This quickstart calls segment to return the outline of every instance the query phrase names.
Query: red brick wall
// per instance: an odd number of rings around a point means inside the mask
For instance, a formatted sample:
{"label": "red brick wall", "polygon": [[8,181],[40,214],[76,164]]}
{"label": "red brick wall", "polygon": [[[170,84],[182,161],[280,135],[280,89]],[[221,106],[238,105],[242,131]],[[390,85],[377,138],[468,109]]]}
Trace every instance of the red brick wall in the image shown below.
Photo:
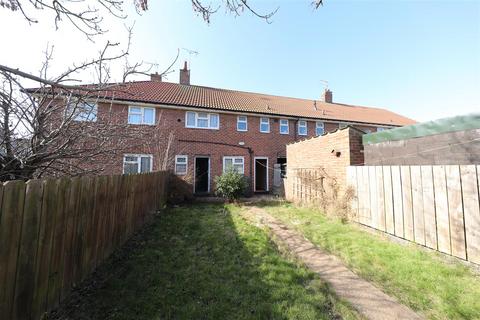
{"label": "red brick wall", "polygon": [[[322,136],[291,144],[287,146],[287,157],[288,161],[285,191],[287,199],[294,200],[298,197],[295,190],[298,188],[298,183],[310,183],[309,181],[299,182],[301,180],[295,180],[297,176],[314,174],[325,177],[326,183],[334,179],[342,189],[345,185],[346,181],[346,167],[350,165],[356,165],[363,164],[363,150],[361,137],[363,133],[358,130],[350,128],[346,128]],[[309,190],[310,186],[303,186]],[[297,186],[294,186],[295,182]]]}
{"label": "red brick wall", "polygon": [[[161,165],[166,148],[169,134],[173,134],[174,140],[169,153],[168,162],[168,168],[173,170],[175,155],[188,155],[188,174],[183,178],[189,182],[193,182],[194,156],[209,156],[211,172],[210,184],[212,190],[214,177],[220,175],[223,169],[223,156],[244,156],[245,162],[245,175],[251,176],[250,161],[253,167],[253,157],[268,157],[270,190],[273,179],[273,166],[276,162],[278,157],[286,157],[286,144],[313,137],[315,133],[315,121],[308,121],[308,136],[297,136],[296,120],[289,120],[289,135],[279,134],[279,117],[270,117],[270,133],[260,133],[259,128],[260,116],[248,115],[248,132],[240,132],[236,130],[237,114],[221,113],[219,117],[220,129],[216,130],[185,128],[185,110],[178,109],[156,108],[156,125],[129,125],[117,134],[131,136],[124,145],[123,153],[144,154],[153,154],[153,169],[158,170]],[[126,125],[128,121],[128,105],[116,104],[110,109],[110,104],[100,104],[98,112],[98,122],[108,117],[111,109],[116,121]],[[118,153],[113,161],[114,165],[108,166],[105,170],[105,174],[117,174],[123,172],[123,155]],[[325,125],[325,132],[338,129],[338,123],[327,123]],[[252,148],[251,159],[247,148]],[[330,135],[326,135],[325,140],[330,139]],[[239,142],[244,142],[243,146],[239,146]]]}

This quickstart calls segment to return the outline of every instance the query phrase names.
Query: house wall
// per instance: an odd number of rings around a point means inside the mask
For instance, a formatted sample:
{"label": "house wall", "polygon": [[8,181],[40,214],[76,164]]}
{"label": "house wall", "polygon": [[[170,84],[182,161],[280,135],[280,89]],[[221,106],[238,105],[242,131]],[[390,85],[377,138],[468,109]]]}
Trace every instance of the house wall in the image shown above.
{"label": "house wall", "polygon": [[480,164],[480,129],[472,129],[463,131],[449,132],[396,141],[388,141],[372,144],[365,145],[365,165],[427,165]]}
{"label": "house wall", "polygon": [[[188,155],[188,166],[187,175],[180,177],[189,184],[193,184],[194,160],[196,156],[210,156],[210,186],[213,191],[214,178],[223,172],[223,156],[243,156],[245,163],[245,174],[253,179],[254,157],[268,157],[269,175],[269,187],[271,191],[273,179],[273,165],[277,162],[277,158],[287,156],[285,145],[297,141],[312,138],[315,133],[315,121],[308,121],[308,136],[297,136],[296,120],[289,120],[289,134],[284,135],[279,133],[279,117],[270,117],[270,133],[263,133],[259,132],[260,116],[248,115],[248,132],[240,132],[236,130],[237,114],[221,113],[219,117],[219,130],[185,128],[185,114],[186,110],[178,109],[156,108],[156,125],[127,125],[128,119],[128,104],[104,104],[100,103],[98,109],[98,121],[109,117],[113,112],[115,121],[122,126],[118,126],[118,135],[128,136],[121,151],[109,158],[109,164],[105,169],[104,174],[117,174],[123,172],[123,154],[148,154],[153,155],[153,170],[159,170],[162,166],[168,145],[167,140],[171,134],[173,138],[166,161],[168,169],[174,170],[175,155]],[[325,132],[333,131],[338,129],[338,123],[325,122]],[[296,155],[291,153],[288,157],[288,165],[290,165],[290,157],[295,160],[299,156],[306,157],[301,152]],[[376,127],[360,126],[361,129],[375,131]],[[322,150],[325,154],[331,157],[328,150]],[[342,140],[341,144],[348,143],[348,140]],[[327,135],[325,140],[329,140],[331,135]],[[240,146],[240,142],[245,143]]]}

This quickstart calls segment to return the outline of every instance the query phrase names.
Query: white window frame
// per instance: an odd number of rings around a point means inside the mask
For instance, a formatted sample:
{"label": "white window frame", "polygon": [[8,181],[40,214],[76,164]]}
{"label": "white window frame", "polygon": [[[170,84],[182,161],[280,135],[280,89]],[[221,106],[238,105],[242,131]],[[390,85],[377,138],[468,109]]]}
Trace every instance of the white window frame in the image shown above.
{"label": "white window frame", "polygon": [[[305,120],[298,120],[297,127],[297,132],[299,136],[307,136],[308,134],[308,122]],[[305,133],[301,133],[300,131],[300,128],[305,128]],[[301,125],[301,123],[304,123],[304,125]]]}
{"label": "white window frame", "polygon": [[[282,134],[288,135],[289,133],[289,120],[287,119],[280,119],[279,122],[279,133]],[[282,127],[286,127],[286,132],[282,132]],[[282,122],[286,122],[286,124],[282,124]]]}
{"label": "white window frame", "polygon": [[[176,175],[186,175],[188,171],[188,156],[186,155],[176,155],[175,158],[175,164],[174,171]],[[178,172],[177,169],[177,165],[179,164],[185,164],[185,172]],[[182,161],[181,163],[179,162],[178,161],[179,158],[185,158],[185,162],[183,163]]]}
{"label": "white window frame", "polygon": [[[266,117],[261,117],[259,123],[259,129],[261,133],[270,133],[270,118]],[[267,124],[268,126],[268,130],[266,131],[262,131],[262,124]],[[266,121],[266,122],[264,121],[265,119]]]}
{"label": "white window frame", "polygon": [[[316,136],[320,136],[324,134],[325,132],[325,125],[323,121],[316,121],[315,130],[315,134]],[[322,130],[322,134],[318,134],[318,129],[321,128]]]}
{"label": "white window frame", "polygon": [[[237,116],[237,131],[242,132],[247,132],[248,130],[248,117],[246,116]],[[245,123],[245,128],[244,130],[239,128],[239,124],[241,123]],[[241,120],[241,118],[244,118],[244,120]]]}
{"label": "white window frame", "polygon": [[126,161],[126,157],[135,157],[138,159],[134,162],[138,164],[138,169],[136,174],[141,173],[141,159],[142,157],[146,157],[150,158],[150,167],[148,172],[152,172],[153,170],[153,155],[149,154],[124,154],[123,159],[123,174],[125,174],[125,164],[126,162],[131,163],[135,163],[132,161]]}
{"label": "white window frame", "polygon": [[[193,111],[186,111],[185,114],[185,127],[188,128],[202,129],[211,130],[218,130],[220,125],[220,115],[217,113],[199,112]],[[199,116],[200,113],[204,113],[207,114],[207,127],[202,127],[198,126],[198,122]],[[193,125],[189,125],[187,119],[188,121],[188,114],[190,113],[195,115],[195,124]],[[214,114],[217,118],[217,126],[215,127],[210,126],[211,122],[211,118]]]}
{"label": "white window frame", "polygon": [[[133,106],[129,106],[127,120],[128,124],[135,125],[155,125],[156,119],[156,112],[155,108],[149,107],[144,107],[132,105]],[[145,120],[145,111],[146,109],[153,110],[153,123],[147,123]],[[141,119],[140,123],[134,123],[130,122],[130,115],[140,115]],[[139,112],[133,111],[132,112],[132,108],[139,108],[140,110]]]}
{"label": "white window frame", "polygon": [[232,161],[232,165],[236,164],[235,163],[235,160],[241,159],[242,161],[242,172],[239,173],[244,174],[245,174],[245,160],[243,156],[224,156],[223,159],[223,168],[222,172],[225,173],[226,171],[226,167],[225,163],[227,159],[231,159]]}
{"label": "white window frame", "polygon": [[[67,104],[65,112],[65,117],[71,117],[71,120],[79,122],[96,122],[98,117],[98,103],[93,103],[86,101],[72,101]],[[84,115],[87,113],[83,109],[85,105],[92,107],[92,111],[89,111],[87,115]]]}

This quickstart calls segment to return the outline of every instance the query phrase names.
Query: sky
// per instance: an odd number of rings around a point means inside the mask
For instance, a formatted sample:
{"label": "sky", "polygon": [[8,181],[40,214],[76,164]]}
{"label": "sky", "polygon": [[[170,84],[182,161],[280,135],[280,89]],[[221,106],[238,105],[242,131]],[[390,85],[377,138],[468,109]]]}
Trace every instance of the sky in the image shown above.
{"label": "sky", "polygon": [[[53,47],[52,76],[76,62],[94,57],[107,40],[126,43],[125,25],[134,25],[129,61],[144,61],[159,64],[152,70],[160,72],[171,63],[180,48],[180,57],[167,81],[178,82],[178,70],[186,59],[191,66],[191,84],[309,99],[320,99],[327,80],[335,102],[366,106],[382,107],[419,121],[426,121],[461,114],[480,112],[480,1],[344,1],[324,0],[324,6],[315,11],[308,0],[250,0],[249,4],[259,12],[269,12],[279,7],[269,24],[247,12],[238,17],[229,14],[221,7],[208,24],[193,11],[189,0],[150,1],[148,12],[138,15],[126,0],[126,20],[106,17],[104,23],[110,31],[104,36],[96,37],[94,43],[65,23],[60,23],[58,31],[54,26],[52,17],[40,12],[33,12],[39,23],[30,25],[18,14],[0,8],[0,30],[3,38],[0,47],[0,63],[29,72],[38,73],[47,45]],[[78,75],[86,83],[91,79],[89,75]],[[114,76],[120,74],[121,64],[113,72]],[[204,1],[214,5],[222,2]],[[190,55],[188,50],[198,52]]]}

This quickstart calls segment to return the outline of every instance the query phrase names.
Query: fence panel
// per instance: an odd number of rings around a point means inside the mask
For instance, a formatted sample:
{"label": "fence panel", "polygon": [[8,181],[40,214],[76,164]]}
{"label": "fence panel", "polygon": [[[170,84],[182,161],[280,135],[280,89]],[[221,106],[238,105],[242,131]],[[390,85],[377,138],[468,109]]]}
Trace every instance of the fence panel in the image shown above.
{"label": "fence panel", "polygon": [[394,215],[393,196],[392,181],[391,166],[382,166],[383,171],[384,187],[384,191],[385,209],[386,231],[391,234],[395,234],[395,220]]}
{"label": "fence panel", "polygon": [[11,181],[4,184],[2,210],[0,224],[0,242],[3,246],[0,246],[0,277],[3,283],[0,287],[0,315],[4,315],[8,319],[11,315],[14,298],[14,293],[16,277],[16,272],[18,257],[18,249],[21,239],[21,228],[23,216],[23,210],[25,194],[25,183],[22,181]]}
{"label": "fence panel", "polygon": [[404,226],[403,207],[402,186],[400,166],[391,166],[392,179],[393,201],[394,215],[395,235],[399,237],[404,238]]}
{"label": "fence panel", "polygon": [[402,186],[401,188],[402,190],[402,196],[404,223],[404,235],[407,240],[414,241],[414,231],[413,214],[412,191],[410,168],[409,166],[400,166]]}
{"label": "fence panel", "polygon": [[449,211],[449,218],[451,238],[451,245],[452,255],[466,260],[465,239],[465,231],[463,217],[463,211],[462,194],[460,176],[459,166],[446,166],[446,172],[447,188]]}
{"label": "fence panel", "polygon": [[145,222],[151,220],[152,212],[161,208],[165,202],[166,198],[168,175],[166,171],[139,175],[68,178],[24,181],[10,181],[0,185],[0,278],[3,282],[0,286],[0,317],[7,319],[40,319],[44,313],[54,307],[69,294],[71,287],[77,284],[83,279],[117,247],[127,240],[132,233],[142,227]]}
{"label": "fence panel", "polygon": [[[475,167],[474,165],[460,165],[463,196],[465,223],[465,229],[467,253],[468,260],[480,264],[480,209],[478,189],[478,181],[480,181],[480,166]],[[477,169],[478,171],[478,180],[477,180]]]}
{"label": "fence panel", "polygon": [[411,176],[412,194],[412,204],[413,216],[414,232],[414,236],[415,242],[420,244],[425,245],[425,225],[424,216],[422,184],[421,167],[419,166],[411,166],[410,169]]}
{"label": "fence panel", "polygon": [[430,248],[436,250],[438,249],[437,232],[436,220],[435,207],[435,202],[433,178],[433,170],[431,166],[421,166],[422,184],[423,209],[424,211],[425,238],[425,245]]}
{"label": "fence panel", "polygon": [[434,189],[435,197],[435,204],[437,227],[438,250],[442,252],[450,254],[451,253],[450,230],[449,220],[448,203],[447,188],[445,172],[445,166],[433,166]]}
{"label": "fence panel", "polygon": [[[349,167],[347,172],[350,180],[355,176],[355,183],[350,183],[350,187],[356,188],[356,197],[354,205],[358,206],[359,216],[358,222],[379,230],[383,231],[445,253],[476,263],[480,263],[480,198],[479,191],[480,171],[479,166],[471,165],[457,165],[437,166],[405,166]],[[369,221],[366,217],[373,217]]]}

